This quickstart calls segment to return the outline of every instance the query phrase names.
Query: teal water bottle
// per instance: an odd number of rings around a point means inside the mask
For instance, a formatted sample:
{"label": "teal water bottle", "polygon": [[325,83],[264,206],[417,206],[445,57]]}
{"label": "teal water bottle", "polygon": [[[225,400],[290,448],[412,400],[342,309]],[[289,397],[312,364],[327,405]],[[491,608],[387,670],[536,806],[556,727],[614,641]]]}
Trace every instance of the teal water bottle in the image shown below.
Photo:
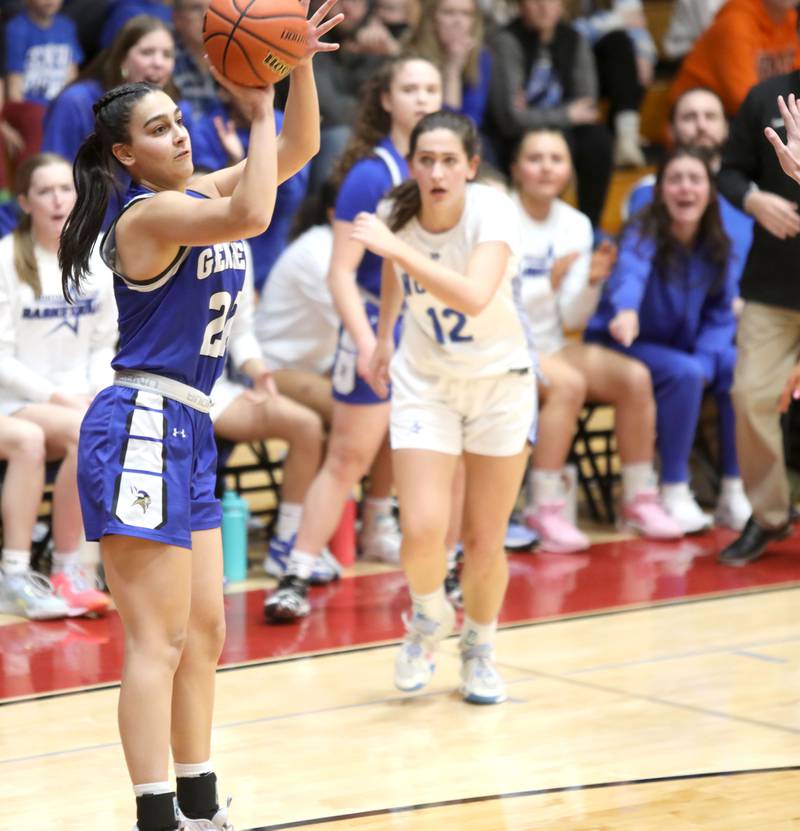
{"label": "teal water bottle", "polygon": [[232,490],[225,490],[221,501],[222,511],[222,534],[224,569],[225,582],[240,581],[247,577],[247,555],[248,551],[247,528],[249,509],[247,502]]}

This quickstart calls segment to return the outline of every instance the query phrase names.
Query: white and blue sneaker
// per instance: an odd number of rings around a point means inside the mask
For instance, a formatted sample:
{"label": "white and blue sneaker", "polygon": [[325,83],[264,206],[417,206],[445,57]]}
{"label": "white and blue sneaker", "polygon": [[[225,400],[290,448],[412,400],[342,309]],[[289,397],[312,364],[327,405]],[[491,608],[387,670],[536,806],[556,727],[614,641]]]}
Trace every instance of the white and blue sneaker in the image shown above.
{"label": "white and blue sneaker", "polygon": [[438,643],[452,633],[455,623],[455,611],[451,603],[444,603],[442,610],[442,618],[437,621],[420,614],[414,614],[410,617],[403,613],[403,622],[406,628],[406,635],[395,660],[395,670],[394,681],[396,688],[404,692],[413,692],[424,688],[430,681],[435,669],[434,653]]}
{"label": "white and blue sneaker", "polygon": [[[282,578],[286,573],[295,538],[294,534],[290,539],[282,539],[276,536],[272,537],[269,544],[268,553],[263,565],[267,574],[277,579]],[[309,581],[311,585],[324,585],[339,579],[342,571],[341,566],[338,561],[326,548],[320,553]]]}
{"label": "white and blue sneaker", "polygon": [[507,696],[505,684],[495,667],[493,649],[491,644],[479,644],[462,650],[461,654],[462,662],[461,673],[462,683],[460,691],[465,701],[474,704],[497,704],[506,700]]}

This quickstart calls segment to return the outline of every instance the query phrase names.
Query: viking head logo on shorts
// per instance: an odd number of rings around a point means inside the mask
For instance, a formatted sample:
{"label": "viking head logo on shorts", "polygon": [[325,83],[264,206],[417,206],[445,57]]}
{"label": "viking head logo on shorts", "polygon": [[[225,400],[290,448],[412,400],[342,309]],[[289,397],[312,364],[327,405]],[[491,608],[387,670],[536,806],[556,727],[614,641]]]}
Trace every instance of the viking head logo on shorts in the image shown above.
{"label": "viking head logo on shorts", "polygon": [[134,501],[131,503],[133,507],[137,505],[142,508],[143,514],[146,513],[152,501],[151,497],[146,491],[138,489],[132,486],[131,490],[135,497]]}

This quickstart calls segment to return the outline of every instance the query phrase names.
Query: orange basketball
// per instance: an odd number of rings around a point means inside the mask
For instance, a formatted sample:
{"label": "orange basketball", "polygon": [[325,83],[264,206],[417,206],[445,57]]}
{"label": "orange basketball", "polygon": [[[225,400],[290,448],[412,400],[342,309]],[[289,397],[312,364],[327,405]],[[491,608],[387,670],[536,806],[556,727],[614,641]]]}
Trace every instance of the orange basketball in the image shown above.
{"label": "orange basketball", "polygon": [[307,24],[304,12],[299,0],[212,0],[204,18],[203,33],[206,52],[211,63],[228,79],[243,86],[258,87],[277,82],[288,75],[305,53]]}

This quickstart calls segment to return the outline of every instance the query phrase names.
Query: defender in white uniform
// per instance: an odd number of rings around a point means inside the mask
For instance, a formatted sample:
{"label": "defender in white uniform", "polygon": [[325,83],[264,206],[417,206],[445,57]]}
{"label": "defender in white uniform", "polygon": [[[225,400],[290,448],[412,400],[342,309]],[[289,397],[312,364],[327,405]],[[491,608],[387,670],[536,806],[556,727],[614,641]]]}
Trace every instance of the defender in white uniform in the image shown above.
{"label": "defender in white uniform", "polygon": [[[465,617],[461,640],[462,694],[471,703],[497,703],[505,699],[505,687],[494,666],[492,641],[509,576],[503,544],[507,522],[519,489],[536,411],[533,360],[517,299],[518,217],[509,198],[488,186],[468,184],[478,168],[478,135],[471,120],[445,111],[424,117],[412,133],[409,160],[412,180],[394,190],[379,212],[389,227],[375,215],[360,214],[352,236],[385,259],[377,346],[370,369],[370,382],[381,396],[388,387],[390,359],[393,390],[390,433],[403,536],[401,555],[411,594],[413,611],[395,667],[395,685],[404,692],[420,689],[431,679],[434,647],[453,630],[454,614],[442,587],[446,570],[445,542],[452,480],[462,453],[465,462],[466,488],[463,527],[465,561],[462,583]],[[391,333],[405,298],[405,332],[395,358]]]}

